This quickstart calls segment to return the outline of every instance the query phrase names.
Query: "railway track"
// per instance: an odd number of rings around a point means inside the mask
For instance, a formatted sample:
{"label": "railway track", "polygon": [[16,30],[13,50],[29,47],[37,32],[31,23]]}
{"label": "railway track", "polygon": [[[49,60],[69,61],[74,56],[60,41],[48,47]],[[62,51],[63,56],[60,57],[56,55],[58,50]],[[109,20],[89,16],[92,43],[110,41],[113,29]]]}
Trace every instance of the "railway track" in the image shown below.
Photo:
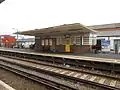
{"label": "railway track", "polygon": [[64,84],[58,82],[50,79],[51,78],[53,77],[48,77],[47,75],[34,71],[27,68],[24,68],[17,65],[11,64],[7,62],[8,63],[4,62],[1,62],[0,60],[0,67],[9,71],[13,72],[17,74],[25,77],[38,82],[43,84],[49,87],[53,90],[76,90],[76,88],[71,87]]}
{"label": "railway track", "polygon": [[41,71],[46,72],[52,75],[56,75],[71,79],[71,80],[75,80],[77,82],[82,82],[96,86],[108,89],[115,90],[119,90],[120,88],[120,79],[118,78],[111,77],[103,75],[91,73],[80,71],[69,69],[67,67],[67,69],[59,67],[52,66],[38,63],[36,62],[27,61],[26,59],[26,62],[24,58],[24,60],[19,60],[20,58],[16,60],[15,59],[11,59],[7,60],[9,59],[2,57],[0,57],[0,60],[2,60],[2,62],[5,62],[17,65],[21,65],[29,68],[34,69],[38,71]]}
{"label": "railway track", "polygon": [[[24,58],[17,57],[6,55],[1,55],[8,58],[17,59],[24,61],[36,63],[42,65],[44,65],[49,66],[62,68],[68,70],[73,70],[79,72],[84,72],[89,74],[100,75],[107,77],[110,77],[116,79],[120,79],[120,75],[119,77],[120,74],[118,73],[110,73],[112,72],[107,73],[107,74],[102,72],[102,71],[99,70],[98,72],[94,70],[94,73],[93,70],[82,68],[76,68],[63,65],[55,64],[47,63],[43,61],[38,60],[36,59],[37,60]],[[83,70],[84,69],[86,70]]]}

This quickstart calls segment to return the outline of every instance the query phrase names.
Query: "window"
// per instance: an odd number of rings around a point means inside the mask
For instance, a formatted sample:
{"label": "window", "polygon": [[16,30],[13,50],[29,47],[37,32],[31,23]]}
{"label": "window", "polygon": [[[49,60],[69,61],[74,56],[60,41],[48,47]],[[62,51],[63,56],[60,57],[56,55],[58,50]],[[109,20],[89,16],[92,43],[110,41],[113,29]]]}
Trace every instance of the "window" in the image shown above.
{"label": "window", "polygon": [[49,39],[49,45],[52,46],[52,39]]}
{"label": "window", "polygon": [[56,37],[57,45],[60,45],[60,38],[58,37],[57,39]]}
{"label": "window", "polygon": [[82,36],[78,36],[80,37],[76,37],[76,45],[82,45]]}
{"label": "window", "polygon": [[83,37],[83,45],[89,45],[89,37]]}
{"label": "window", "polygon": [[42,46],[44,46],[44,40],[42,40]]}
{"label": "window", "polygon": [[63,43],[60,44],[65,45],[66,43],[66,39],[65,38],[61,38],[61,42]]}
{"label": "window", "polygon": [[70,40],[72,41],[70,41],[71,45],[77,44],[76,43],[76,39],[73,35],[73,38],[72,36]]}
{"label": "window", "polygon": [[45,39],[45,45],[48,45],[48,39]]}

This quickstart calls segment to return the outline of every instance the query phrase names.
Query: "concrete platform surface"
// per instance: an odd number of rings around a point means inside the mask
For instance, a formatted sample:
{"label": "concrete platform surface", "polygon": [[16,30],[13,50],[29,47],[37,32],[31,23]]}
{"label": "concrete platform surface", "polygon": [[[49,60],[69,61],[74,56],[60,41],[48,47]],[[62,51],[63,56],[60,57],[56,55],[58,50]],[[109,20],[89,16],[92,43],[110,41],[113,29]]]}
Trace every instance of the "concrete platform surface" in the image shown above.
{"label": "concrete platform surface", "polygon": [[15,89],[11,87],[2,81],[0,79],[0,90],[15,90]]}
{"label": "concrete platform surface", "polygon": [[40,53],[47,54],[53,54],[66,55],[80,56],[89,57],[101,58],[112,59],[120,59],[120,54],[116,54],[112,52],[106,53],[101,53],[95,54],[91,52],[92,53],[61,53],[53,52],[55,53],[50,52],[48,53],[39,51],[41,52],[39,52],[34,50],[28,49],[22,49],[14,48],[10,48],[0,47],[0,50],[11,50],[15,51],[28,52],[34,52],[38,53],[42,54]]}
{"label": "concrete platform surface", "polygon": [[9,48],[0,48],[1,51],[8,51],[15,52],[24,53],[28,54],[26,53],[36,55],[49,56],[62,58],[66,58],[80,60],[92,61],[99,62],[104,62],[109,63],[120,64],[120,54],[108,53],[100,53],[96,54],[92,53],[82,53],[84,54],[78,53],[56,53],[58,52],[53,53],[37,52],[33,50],[27,49],[23,49]]}

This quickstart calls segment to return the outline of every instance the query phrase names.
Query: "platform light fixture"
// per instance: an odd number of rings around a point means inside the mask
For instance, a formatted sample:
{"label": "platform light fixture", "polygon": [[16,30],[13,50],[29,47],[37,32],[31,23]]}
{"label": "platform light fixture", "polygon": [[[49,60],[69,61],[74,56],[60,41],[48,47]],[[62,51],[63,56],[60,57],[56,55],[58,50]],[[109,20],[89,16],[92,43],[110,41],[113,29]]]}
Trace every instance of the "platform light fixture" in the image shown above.
{"label": "platform light fixture", "polygon": [[66,37],[64,38],[70,38],[70,36],[72,35],[68,34],[63,35]]}

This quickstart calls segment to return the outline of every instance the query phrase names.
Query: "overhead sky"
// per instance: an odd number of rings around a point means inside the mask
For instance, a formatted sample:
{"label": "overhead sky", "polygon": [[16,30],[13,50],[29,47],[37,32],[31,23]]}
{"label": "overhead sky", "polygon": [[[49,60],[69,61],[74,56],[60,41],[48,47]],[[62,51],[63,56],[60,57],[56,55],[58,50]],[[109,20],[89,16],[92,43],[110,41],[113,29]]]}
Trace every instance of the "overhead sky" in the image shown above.
{"label": "overhead sky", "polygon": [[120,21],[120,0],[6,0],[1,4],[0,5],[0,34],[11,34],[17,31],[17,30],[20,31],[36,29],[43,28],[65,24],[76,23],[81,23],[85,25],[93,25],[102,24],[115,23],[119,23]]}

